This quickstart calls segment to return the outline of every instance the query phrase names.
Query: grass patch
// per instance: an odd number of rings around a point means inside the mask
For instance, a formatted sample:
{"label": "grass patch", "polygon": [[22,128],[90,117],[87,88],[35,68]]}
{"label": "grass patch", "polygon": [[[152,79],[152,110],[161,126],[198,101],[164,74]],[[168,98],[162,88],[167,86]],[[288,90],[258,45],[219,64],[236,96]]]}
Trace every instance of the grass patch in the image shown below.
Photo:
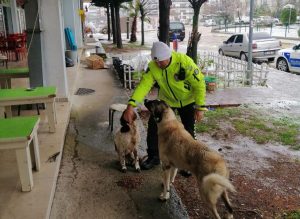
{"label": "grass patch", "polygon": [[261,144],[265,144],[269,142],[278,142],[284,145],[290,145],[293,149],[300,150],[300,143],[298,135],[299,135],[300,125],[296,123],[291,119],[286,117],[280,118],[271,118],[267,116],[256,110],[242,107],[235,108],[231,108],[219,109],[212,111],[206,112],[204,120],[200,123],[196,125],[196,132],[209,132],[211,133],[222,130],[221,125],[225,122],[230,124],[239,134],[252,138],[256,143]]}
{"label": "grass patch", "polygon": [[298,210],[296,210],[288,212],[283,213],[281,216],[278,216],[274,219],[300,219],[300,209]]}
{"label": "grass patch", "polygon": [[208,132],[215,131],[219,129],[219,125],[218,123],[223,120],[226,119],[233,117],[237,117],[242,115],[241,110],[238,108],[226,108],[224,109],[219,109],[207,111],[203,120],[201,123],[196,124],[196,128],[195,126],[197,132]]}

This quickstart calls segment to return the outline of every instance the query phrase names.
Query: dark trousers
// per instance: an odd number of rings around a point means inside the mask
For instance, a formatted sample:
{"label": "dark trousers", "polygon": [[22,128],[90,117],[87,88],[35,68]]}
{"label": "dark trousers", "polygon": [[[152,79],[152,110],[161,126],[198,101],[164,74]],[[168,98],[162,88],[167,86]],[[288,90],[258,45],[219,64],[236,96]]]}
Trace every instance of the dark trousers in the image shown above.
{"label": "dark trousers", "polygon": [[[159,157],[158,144],[157,124],[156,123],[154,118],[151,114],[148,123],[147,140],[147,144],[148,148],[147,149],[148,157],[152,158],[153,157]],[[195,127],[194,112],[194,103],[188,105],[181,108],[172,108],[172,109],[177,111],[178,112],[185,129],[190,133],[193,138],[195,138],[194,125]]]}

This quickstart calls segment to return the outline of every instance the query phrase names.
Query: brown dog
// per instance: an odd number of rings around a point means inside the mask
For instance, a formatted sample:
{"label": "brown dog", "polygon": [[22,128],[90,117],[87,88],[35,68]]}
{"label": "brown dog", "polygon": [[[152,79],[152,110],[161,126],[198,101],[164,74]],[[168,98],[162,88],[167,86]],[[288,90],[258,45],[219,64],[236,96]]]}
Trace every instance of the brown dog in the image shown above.
{"label": "brown dog", "polygon": [[164,190],[160,197],[161,200],[166,200],[170,198],[170,179],[173,184],[177,172],[177,168],[188,170],[192,172],[196,176],[201,196],[208,205],[211,212],[216,219],[221,219],[217,211],[216,207],[217,199],[221,196],[228,211],[227,218],[233,218],[233,211],[227,194],[227,190],[232,191],[236,191],[228,179],[229,177],[229,171],[224,160],[219,153],[211,149],[203,143],[193,139],[193,137],[185,130],[183,125],[177,119],[172,109],[163,101],[156,100],[150,101],[145,100],[145,105],[153,115],[157,123],[158,129],[159,154],[164,174]]}
{"label": "brown dog", "polygon": [[114,137],[115,148],[119,156],[120,163],[122,168],[122,172],[126,172],[127,168],[125,159],[126,155],[130,155],[134,162],[135,169],[139,172],[140,172],[139,159],[137,153],[137,146],[139,145],[140,141],[140,134],[136,121],[137,116],[134,114],[135,115],[134,120],[132,124],[128,124],[123,118],[123,114],[120,120],[122,126],[116,133]]}

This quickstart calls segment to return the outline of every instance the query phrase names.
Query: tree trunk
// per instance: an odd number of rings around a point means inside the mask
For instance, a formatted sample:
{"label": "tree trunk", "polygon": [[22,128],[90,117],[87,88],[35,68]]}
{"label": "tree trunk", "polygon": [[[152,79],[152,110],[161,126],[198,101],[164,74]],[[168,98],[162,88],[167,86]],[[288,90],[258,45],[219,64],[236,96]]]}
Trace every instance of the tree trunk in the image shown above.
{"label": "tree trunk", "polygon": [[107,27],[108,41],[112,40],[111,39],[111,33],[110,20],[110,16],[109,5],[107,2],[106,6],[107,14]]}
{"label": "tree trunk", "polygon": [[111,2],[110,4],[111,12],[111,18],[112,30],[113,40],[113,44],[116,44],[117,41],[116,36],[116,30],[115,13],[114,6]]}
{"label": "tree trunk", "polygon": [[169,44],[169,18],[170,12],[171,0],[159,0],[159,41],[166,43],[168,46]]}
{"label": "tree trunk", "polygon": [[192,58],[196,65],[197,63],[197,49],[198,43],[200,39],[201,35],[198,31],[198,20],[199,16],[200,8],[202,4],[200,4],[196,6],[198,7],[192,8],[194,9],[193,22],[192,34],[191,34],[189,39],[187,51],[187,55]]}
{"label": "tree trunk", "polygon": [[121,4],[117,3],[115,5],[115,11],[116,27],[116,34],[117,48],[121,49],[123,48],[121,35],[120,20],[120,15],[119,13],[120,5]]}
{"label": "tree trunk", "polygon": [[133,19],[131,30],[130,42],[136,42],[137,40],[136,34],[137,28],[137,16],[134,16]]}
{"label": "tree trunk", "polygon": [[141,16],[141,45],[144,45],[145,40],[144,39],[144,16]]}

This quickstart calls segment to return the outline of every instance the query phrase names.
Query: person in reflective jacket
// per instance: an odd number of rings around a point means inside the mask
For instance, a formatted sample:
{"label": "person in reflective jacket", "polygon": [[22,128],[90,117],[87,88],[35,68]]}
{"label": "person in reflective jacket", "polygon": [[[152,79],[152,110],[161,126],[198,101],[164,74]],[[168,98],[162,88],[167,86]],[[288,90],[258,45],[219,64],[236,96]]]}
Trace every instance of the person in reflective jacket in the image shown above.
{"label": "person in reflective jacket", "polygon": [[[186,130],[195,138],[194,128],[195,124],[195,120],[199,121],[203,118],[205,109],[205,100],[206,90],[204,77],[197,66],[190,57],[184,54],[173,51],[163,42],[154,42],[151,51],[152,61],[149,62],[148,67],[139,84],[134,91],[128,103],[127,108],[122,116],[128,123],[132,123],[134,114],[134,107],[142,103],[145,97],[149,92],[155,83],[157,83],[159,87],[158,98],[165,101],[173,110],[177,111]],[[151,115],[148,122],[147,143],[147,147],[148,159],[140,165],[142,169],[150,169],[161,162],[159,160],[157,126],[152,115]]]}

